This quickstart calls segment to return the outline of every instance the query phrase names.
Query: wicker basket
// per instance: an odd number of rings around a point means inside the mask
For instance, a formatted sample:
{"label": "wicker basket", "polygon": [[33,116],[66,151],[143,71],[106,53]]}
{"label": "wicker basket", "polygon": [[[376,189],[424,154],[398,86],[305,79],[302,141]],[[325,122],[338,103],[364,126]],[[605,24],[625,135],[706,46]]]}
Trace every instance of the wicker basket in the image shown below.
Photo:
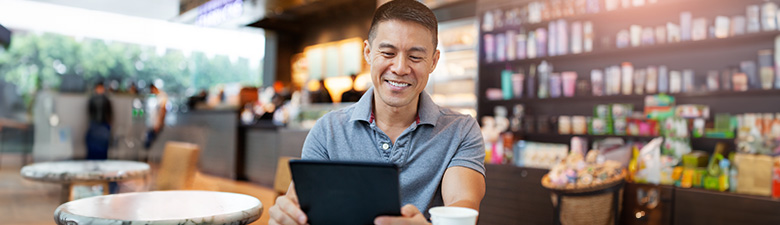
{"label": "wicker basket", "polygon": [[[615,212],[613,206],[613,200],[614,192],[604,190],[608,189],[615,188],[619,185],[617,206],[618,216],[621,209],[623,190],[622,185],[626,172],[624,169],[620,175],[614,177],[608,181],[597,185],[592,185],[585,187],[571,187],[559,188],[552,185],[547,175],[544,176],[541,184],[552,192],[551,197],[553,204],[560,212],[558,220],[564,225],[578,225],[582,224],[595,225],[613,225]],[[557,205],[559,197],[562,197],[560,206]]]}

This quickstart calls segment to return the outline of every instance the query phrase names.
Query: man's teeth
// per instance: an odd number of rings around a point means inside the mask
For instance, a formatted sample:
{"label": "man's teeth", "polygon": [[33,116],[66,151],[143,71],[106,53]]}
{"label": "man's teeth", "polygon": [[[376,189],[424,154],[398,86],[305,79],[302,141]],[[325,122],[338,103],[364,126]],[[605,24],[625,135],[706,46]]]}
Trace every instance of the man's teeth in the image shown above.
{"label": "man's teeth", "polygon": [[389,81],[387,82],[394,86],[399,87],[403,87],[410,86],[410,84],[406,83],[400,83],[387,80]]}

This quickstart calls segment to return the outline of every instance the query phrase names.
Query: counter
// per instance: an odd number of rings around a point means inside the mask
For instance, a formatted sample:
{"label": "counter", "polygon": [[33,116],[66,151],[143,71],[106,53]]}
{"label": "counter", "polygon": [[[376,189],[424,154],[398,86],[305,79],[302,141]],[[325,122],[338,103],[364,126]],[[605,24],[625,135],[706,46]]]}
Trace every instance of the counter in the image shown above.
{"label": "counter", "polygon": [[303,129],[280,127],[265,125],[248,125],[240,126],[240,131],[244,150],[238,150],[246,157],[243,157],[243,170],[242,178],[254,183],[273,188],[273,184],[276,172],[278,158],[283,156],[296,157],[300,157],[304,141],[308,133],[308,129]]}

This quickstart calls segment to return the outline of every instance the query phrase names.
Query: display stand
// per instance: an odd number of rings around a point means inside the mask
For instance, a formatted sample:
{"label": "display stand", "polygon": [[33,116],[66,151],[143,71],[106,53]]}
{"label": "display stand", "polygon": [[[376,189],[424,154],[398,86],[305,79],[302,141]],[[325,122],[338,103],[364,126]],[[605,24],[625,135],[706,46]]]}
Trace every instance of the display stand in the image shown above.
{"label": "display stand", "polygon": [[548,189],[557,196],[555,202],[557,203],[553,205],[553,225],[561,225],[561,214],[562,202],[564,197],[580,197],[601,195],[603,194],[612,193],[612,212],[613,210],[612,218],[614,222],[613,225],[619,225],[620,205],[620,194],[625,182],[621,180],[615,184],[606,188],[596,190],[581,192],[574,190],[564,190]]}

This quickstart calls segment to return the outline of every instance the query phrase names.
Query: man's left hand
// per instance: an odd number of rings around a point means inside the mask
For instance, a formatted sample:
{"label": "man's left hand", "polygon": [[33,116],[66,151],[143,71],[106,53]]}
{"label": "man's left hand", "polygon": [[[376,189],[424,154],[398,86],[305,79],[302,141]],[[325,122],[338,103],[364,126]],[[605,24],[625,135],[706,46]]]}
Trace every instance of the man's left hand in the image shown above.
{"label": "man's left hand", "polygon": [[412,204],[408,204],[402,207],[401,212],[402,216],[380,216],[375,219],[374,223],[377,225],[410,225],[423,224],[430,225],[423,214]]}

